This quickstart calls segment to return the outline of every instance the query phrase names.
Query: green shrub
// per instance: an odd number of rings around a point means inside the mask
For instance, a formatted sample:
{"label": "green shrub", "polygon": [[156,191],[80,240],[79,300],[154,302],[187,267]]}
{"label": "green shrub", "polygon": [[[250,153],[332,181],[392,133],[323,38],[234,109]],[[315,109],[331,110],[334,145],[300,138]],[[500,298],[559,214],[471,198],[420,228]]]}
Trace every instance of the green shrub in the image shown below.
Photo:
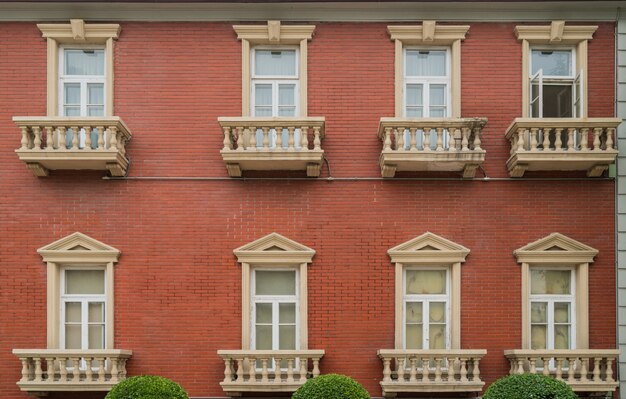
{"label": "green shrub", "polygon": [[179,384],[167,378],[156,376],[136,376],[124,380],[114,386],[110,392],[106,395],[105,399],[188,399],[188,395]]}
{"label": "green shrub", "polygon": [[519,375],[511,375],[500,379],[491,384],[485,393],[482,399],[577,399],[578,397],[566,383],[547,376],[532,374],[521,374]]}
{"label": "green shrub", "polygon": [[333,374],[327,374],[310,379],[304,384],[293,394],[292,399],[370,399],[370,396],[363,386],[351,378],[343,375]]}

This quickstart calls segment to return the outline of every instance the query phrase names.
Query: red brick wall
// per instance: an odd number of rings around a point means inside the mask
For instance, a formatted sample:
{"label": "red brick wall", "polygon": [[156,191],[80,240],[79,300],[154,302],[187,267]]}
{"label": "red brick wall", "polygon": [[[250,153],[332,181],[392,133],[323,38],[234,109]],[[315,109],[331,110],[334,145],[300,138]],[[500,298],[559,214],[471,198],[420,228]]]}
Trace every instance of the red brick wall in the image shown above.
{"label": "red brick wall", "polygon": [[[610,181],[539,181],[527,179],[497,181],[383,181],[307,180],[258,181],[229,179],[219,153],[223,138],[216,120],[218,116],[239,116],[241,111],[241,47],[229,23],[124,23],[115,50],[115,114],[122,117],[135,135],[128,147],[131,177],[185,176],[226,178],[222,180],[102,180],[99,172],[59,172],[48,178],[36,179],[13,153],[21,138],[10,117],[45,115],[46,47],[34,23],[0,24],[0,222],[4,233],[0,243],[0,398],[25,398],[14,384],[20,377],[20,362],[9,352],[14,348],[44,348],[46,343],[46,269],[35,249],[78,230],[123,251],[115,270],[115,347],[134,351],[128,366],[130,374],[159,374],[178,380],[192,396],[222,396],[223,364],[216,350],[241,348],[241,270],[231,250],[274,231],[317,250],[309,271],[309,347],[326,350],[321,371],[353,375],[375,396],[379,396],[382,365],[375,352],[394,345],[394,270],[386,250],[430,230],[472,250],[462,268],[462,347],[489,350],[480,368],[488,384],[509,370],[501,351],[521,347],[520,270],[512,251],[556,231],[600,250],[590,270],[590,341],[592,349],[615,347],[614,230],[614,183]],[[309,116],[326,116],[327,126],[323,145],[335,177],[379,177],[378,158],[382,146],[376,135],[379,117],[394,115],[393,45],[383,24],[319,23],[309,49]],[[482,141],[488,155],[484,167],[489,177],[507,177],[505,165],[509,149],[503,135],[511,120],[521,114],[521,46],[512,33],[515,24],[473,24],[462,48],[462,115],[489,118]],[[601,24],[589,48],[589,116],[613,116],[613,24]]]}

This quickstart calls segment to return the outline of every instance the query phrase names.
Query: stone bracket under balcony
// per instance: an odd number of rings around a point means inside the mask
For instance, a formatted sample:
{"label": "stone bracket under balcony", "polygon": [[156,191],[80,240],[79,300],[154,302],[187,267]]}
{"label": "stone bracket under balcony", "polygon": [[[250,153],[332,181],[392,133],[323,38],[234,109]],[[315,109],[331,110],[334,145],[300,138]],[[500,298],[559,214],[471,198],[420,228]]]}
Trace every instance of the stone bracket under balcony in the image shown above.
{"label": "stone bracket under balcony", "polygon": [[243,171],[249,170],[266,171],[306,171],[307,177],[319,177],[324,157],[324,152],[321,145],[325,132],[325,119],[321,117],[278,117],[272,118],[250,117],[219,117],[218,121],[223,130],[224,136],[223,147],[220,151],[230,177],[241,177]]}
{"label": "stone bracket under balcony", "polygon": [[484,162],[486,151],[481,148],[481,130],[487,122],[487,118],[423,118],[419,119],[403,118],[381,118],[379,126],[378,136],[383,143],[383,149],[380,156],[380,164],[382,177],[394,177],[396,172],[410,171],[445,172],[462,172],[463,178],[473,178],[478,167]]}
{"label": "stone bracket under balcony", "polygon": [[[598,393],[614,391],[620,383],[614,379],[613,365],[616,364],[621,350],[615,349],[600,350],[594,349],[573,349],[569,350],[507,350],[503,353],[510,363],[510,375],[528,373],[550,376],[567,384],[576,392],[594,392]],[[543,366],[548,363],[548,367]]]}
{"label": "stone bracket under balcony", "polygon": [[34,175],[39,177],[48,176],[50,170],[108,170],[112,176],[125,176],[130,162],[126,156],[125,146],[132,136],[128,128],[119,117],[14,117],[13,121],[21,129],[21,147],[15,150],[20,160],[25,162]]}
{"label": "stone bracket under balcony", "polygon": [[588,177],[600,177],[615,160],[618,153],[614,146],[615,130],[622,120],[618,118],[516,118],[508,128],[505,136],[511,145],[510,156],[507,162],[507,168],[511,177],[522,177],[526,171],[586,171]]}
{"label": "stone bracket under balcony", "polygon": [[[225,378],[220,384],[225,393],[231,396],[240,396],[245,392],[284,392],[293,393],[310,378],[316,377],[320,374],[319,363],[324,354],[324,350],[219,350],[218,355],[224,360],[225,368],[224,372]],[[283,367],[275,368],[277,363]]]}
{"label": "stone bracket under balcony", "polygon": [[14,349],[13,354],[20,359],[22,365],[21,378],[17,383],[20,389],[36,396],[44,396],[53,391],[109,391],[116,384],[126,378],[126,363],[132,355],[132,351],[126,350],[73,350],[51,349]]}
{"label": "stone bracket under balcony", "polygon": [[400,393],[468,392],[480,392],[485,384],[480,377],[479,361],[486,355],[486,350],[464,350],[460,349],[442,350],[379,350],[378,355],[383,363],[383,379],[380,383],[384,397],[393,397]]}

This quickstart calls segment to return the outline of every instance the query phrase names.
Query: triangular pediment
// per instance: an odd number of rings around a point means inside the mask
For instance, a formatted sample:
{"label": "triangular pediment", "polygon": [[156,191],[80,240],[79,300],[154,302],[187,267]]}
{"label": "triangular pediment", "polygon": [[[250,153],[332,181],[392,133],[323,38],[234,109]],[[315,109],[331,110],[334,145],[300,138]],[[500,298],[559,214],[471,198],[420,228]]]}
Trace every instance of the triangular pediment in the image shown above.
{"label": "triangular pediment", "polygon": [[282,263],[310,263],[316,251],[308,247],[274,232],[268,235],[249,243],[234,250],[235,255],[238,257],[239,262],[254,263],[269,263],[273,262]]}
{"label": "triangular pediment", "polygon": [[391,257],[393,262],[410,263],[418,263],[433,262],[450,263],[463,262],[470,250],[463,246],[447,239],[427,231],[426,233],[390,249],[388,252]]}
{"label": "triangular pediment", "polygon": [[41,254],[45,261],[55,262],[64,261],[69,261],[73,259],[83,259],[87,262],[116,262],[120,254],[119,250],[79,232],[76,232],[38,249],[37,252]]}
{"label": "triangular pediment", "polygon": [[514,251],[514,254],[517,258],[519,262],[538,263],[543,262],[553,262],[586,263],[593,262],[593,257],[598,254],[598,250],[564,235],[559,233],[553,233],[545,237],[530,243]]}

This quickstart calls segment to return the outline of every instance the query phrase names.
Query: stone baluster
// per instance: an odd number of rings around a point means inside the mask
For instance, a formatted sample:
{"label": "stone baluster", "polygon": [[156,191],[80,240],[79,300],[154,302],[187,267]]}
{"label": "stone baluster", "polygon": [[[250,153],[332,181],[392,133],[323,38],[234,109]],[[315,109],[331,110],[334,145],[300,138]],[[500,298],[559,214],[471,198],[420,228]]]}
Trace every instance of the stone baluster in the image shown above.
{"label": "stone baluster", "polygon": [[[224,126],[223,129],[224,136],[223,143],[223,150],[225,151],[232,150],[231,132],[231,128],[228,126]],[[99,131],[99,140],[100,138],[100,129]],[[100,148],[100,145],[98,145],[98,148]]]}
{"label": "stone baluster", "polygon": [[111,370],[111,381],[119,382],[119,367],[118,358],[114,358],[116,359],[110,359],[111,365],[112,365]]}
{"label": "stone baluster", "polygon": [[102,357],[96,357],[96,358],[98,365],[98,382],[103,382],[105,381],[106,373],[106,365],[105,358],[101,356]]}
{"label": "stone baluster", "polygon": [[312,373],[313,377],[316,377],[320,375],[320,371],[319,366],[320,358],[316,358],[318,357],[314,358],[313,359],[313,371]]}
{"label": "stone baluster", "polygon": [[308,150],[309,143],[308,142],[308,135],[309,127],[307,126],[302,126],[301,129],[301,150],[305,151]]}
{"label": "stone baluster", "polygon": [[524,360],[520,358],[518,360],[517,374],[523,374],[524,372]]}
{"label": "stone baluster", "polygon": [[227,357],[227,358],[224,359],[224,382],[227,383],[232,381],[232,376],[231,359]]}
{"label": "stone baluster", "polygon": [[480,358],[474,358],[473,361],[473,378],[472,380],[476,382],[476,381],[480,381],[480,367],[479,369]]}
{"label": "stone baluster", "polygon": [[314,149],[316,150],[320,150],[321,148],[320,128],[321,127],[318,126],[314,127]]}
{"label": "stone baluster", "polygon": [[54,365],[55,361],[54,357],[47,357],[46,359],[45,357],[46,363],[47,380],[51,382],[55,380],[55,369]]}
{"label": "stone baluster", "polygon": [[72,133],[71,145],[71,149],[73,150],[77,150],[78,149],[80,132],[78,126],[70,126],[70,129]]}
{"label": "stone baluster", "polygon": [[21,362],[22,366],[22,370],[21,371],[22,377],[20,381],[21,382],[26,382],[30,380],[31,376],[30,369],[31,369],[30,364],[31,359],[29,358],[19,358]]}
{"label": "stone baluster", "polygon": [[[96,127],[97,131],[97,150],[104,150],[105,146],[105,136],[104,131],[105,133],[105,127],[103,126],[98,126]],[[230,144],[230,139],[229,142]]]}
{"label": "stone baluster", "polygon": [[525,129],[523,128],[519,128],[517,134],[518,138],[517,145],[517,152],[521,152],[525,151],[524,145],[525,145],[524,139],[525,133]]}
{"label": "stone baluster", "polygon": [[59,366],[60,377],[59,381],[62,382],[67,382],[67,361],[68,359],[64,357],[60,357],[58,358]]}
{"label": "stone baluster", "polygon": [[85,357],[86,368],[85,373],[85,381],[91,383],[93,380],[92,359],[91,357],[90,357]]}
{"label": "stone baluster", "polygon": [[116,150],[118,149],[117,146],[118,139],[117,141],[118,130],[116,126],[109,126],[109,132],[110,136],[109,143],[109,149]]}
{"label": "stone baluster", "polygon": [[268,374],[269,374],[268,369],[268,360],[270,359],[263,357],[265,358],[261,358],[262,369],[261,372],[261,381],[262,383],[266,383],[269,381]]}
{"label": "stone baluster", "polygon": [[34,381],[38,382],[42,382],[43,380],[43,372],[42,367],[41,360],[38,356],[34,358],[35,362],[35,364]]}
{"label": "stone baluster", "polygon": [[249,127],[248,130],[248,143],[245,149],[248,150],[252,150],[252,151],[256,150],[256,137],[257,131],[256,127]]}
{"label": "stone baluster", "polygon": [[417,151],[417,128],[413,127],[411,128],[409,128],[410,136],[410,150],[413,151]]}
{"label": "stone baluster", "polygon": [[446,359],[448,366],[448,370],[447,375],[445,379],[442,380],[445,382],[453,382],[455,381],[454,370],[454,358],[450,357],[447,357]]}
{"label": "stone baluster", "polygon": [[423,150],[426,151],[431,151],[430,144],[430,137],[431,129],[428,127],[427,127],[423,129]]}
{"label": "stone baluster", "polygon": [[395,142],[395,150],[398,151],[400,150],[400,144],[399,146],[400,139],[400,135],[403,135],[403,131],[402,129],[402,134],[400,128],[397,128],[392,130],[394,139],[393,142],[394,144]]}
{"label": "stone baluster", "polygon": [[[248,382],[251,383],[256,383],[257,381],[257,374],[256,370],[257,358],[251,357],[249,357],[244,359],[244,366],[243,377],[242,382],[245,381],[245,375],[247,374],[249,379]],[[245,367],[247,362],[247,368]]]}
{"label": "stone baluster", "polygon": [[303,383],[307,380],[307,359],[305,358],[300,358],[300,362],[299,381]]}
{"label": "stone baluster", "polygon": [[405,370],[404,369],[405,359],[403,358],[396,358],[396,369],[398,382],[404,383],[404,374]]}
{"label": "stone baluster", "polygon": [[236,377],[235,381],[239,383],[243,383],[244,379],[244,359],[241,357],[237,357],[239,358],[235,358],[237,365]]}
{"label": "stone baluster", "polygon": [[77,383],[80,381],[80,358],[78,357],[72,357],[71,360],[73,365],[73,369],[72,373],[73,375],[72,382]]}
{"label": "stone baluster", "polygon": [[60,126],[58,127],[59,133],[59,138],[58,149],[64,151],[67,149],[67,141],[66,143],[67,135],[67,131],[65,126]]}
{"label": "stone baluster", "polygon": [[602,128],[594,128],[594,134],[593,147],[593,151],[600,151],[601,149],[601,144],[600,137],[602,132]]}
{"label": "stone baluster", "polygon": [[569,361],[568,376],[568,383],[571,384],[575,382],[575,367],[577,358],[571,357],[567,360]]}
{"label": "stone baluster", "polygon": [[270,128],[267,126],[263,126],[262,129],[263,134],[262,145],[263,149],[267,150],[268,148],[269,150],[269,145],[270,141],[269,136]]}
{"label": "stone baluster", "polygon": [[470,132],[471,132],[470,128],[464,127],[463,126],[462,130],[461,151],[469,151],[469,140]]}
{"label": "stone baluster", "polygon": [[119,147],[120,154],[125,155],[126,153],[126,151],[125,146],[127,142],[127,138],[126,137],[122,135],[118,144],[118,149]]}
{"label": "stone baluster", "polygon": [[474,129],[474,133],[473,150],[477,151],[481,151],[482,150],[481,145],[482,144],[481,137],[481,129],[477,127],[475,128]]}
{"label": "stone baluster", "polygon": [[53,137],[54,129],[50,126],[45,126],[44,128],[46,132],[46,150],[51,151],[54,149],[54,141]]}
{"label": "stone baluster", "polygon": [[288,359],[287,360],[287,378],[286,382],[289,383],[293,383],[294,381],[294,359],[290,358]]}
{"label": "stone baluster", "polygon": [[92,138],[91,140],[92,127],[90,126],[84,126],[83,129],[85,133],[85,143],[83,149],[84,150],[92,150]]}
{"label": "stone baluster", "polygon": [[417,359],[416,357],[412,357],[408,360],[410,361],[410,366],[409,381],[412,382],[417,382]]}
{"label": "stone baluster", "polygon": [[288,135],[288,151],[294,151],[295,141],[294,133],[295,131],[295,127],[287,127]]}
{"label": "stone baluster", "polygon": [[509,374],[512,375],[516,373],[517,368],[517,364],[515,360],[516,359],[509,359],[509,363],[510,365],[509,370]]}
{"label": "stone baluster", "polygon": [[582,128],[580,131],[580,150],[583,151],[588,151],[588,140],[589,128]]}
{"label": "stone baluster", "polygon": [[587,367],[589,359],[587,358],[583,358],[581,359],[580,372],[580,381],[585,383],[588,382],[588,367]]}
{"label": "stone baluster", "polygon": [[[391,382],[391,373],[390,362],[390,358],[384,356],[383,361],[383,366],[384,364],[383,373],[383,382]],[[23,367],[23,376],[24,374],[24,365]],[[23,365],[25,364],[23,360]],[[23,379],[21,380],[24,380],[24,376]]]}
{"label": "stone baluster", "polygon": [[593,379],[594,383],[600,383],[601,381],[601,375],[600,364],[601,358],[597,357],[594,358],[594,362]]}
{"label": "stone baluster", "polygon": [[468,381],[467,374],[468,374],[467,365],[468,359],[466,358],[460,358],[460,381],[462,382],[466,382]]}
{"label": "stone baluster", "polygon": [[276,138],[275,149],[278,150],[283,150],[283,127],[281,126],[279,126],[275,128],[276,134]]}
{"label": "stone baluster", "polygon": [[274,370],[274,378],[273,382],[276,384],[281,384],[282,382],[282,373],[281,364],[282,358],[276,357],[274,359],[274,365],[275,363]]}
{"label": "stone baluster", "polygon": [[437,146],[436,151],[442,151],[444,150],[443,145],[443,130],[441,127],[437,127],[439,128],[436,128],[437,137],[437,141],[436,142]]}
{"label": "stone baluster", "polygon": [[548,376],[550,375],[550,368],[549,366],[550,358],[546,356],[546,357],[541,358],[543,363],[543,375]]}
{"label": "stone baluster", "polygon": [[543,147],[543,151],[547,151],[550,150],[550,140],[549,129],[543,129],[542,127],[541,132],[541,133],[543,137],[543,141],[542,145]]}
{"label": "stone baluster", "polygon": [[557,357],[556,360],[556,371],[555,378],[559,380],[562,380],[562,368],[563,358]]}
{"label": "stone baluster", "polygon": [[384,150],[391,150],[391,127],[385,127],[384,138]]}
{"label": "stone baluster", "polygon": [[536,358],[532,357],[529,360],[529,373],[534,374],[536,374]]}
{"label": "stone baluster", "polygon": [[21,134],[21,145],[20,150],[25,150],[29,149],[29,128],[26,126],[20,126]]}
{"label": "stone baluster", "polygon": [[530,131],[530,151],[537,151],[537,147],[538,143],[537,138],[537,128],[531,128]]}
{"label": "stone baluster", "polygon": [[450,129],[447,133],[448,135],[448,150],[451,151],[455,151],[457,150],[456,145],[456,141],[455,137],[456,133],[460,130],[457,129],[453,129],[455,130]]}
{"label": "stone baluster", "polygon": [[426,357],[421,359],[422,361],[422,382],[427,383],[429,382],[429,358]]}
{"label": "stone baluster", "polygon": [[568,135],[567,150],[569,151],[573,151],[575,150],[574,146],[575,128],[568,128]]}
{"label": "stone baluster", "polygon": [[608,150],[613,149],[613,143],[614,145],[613,136],[615,130],[614,128],[607,128],[606,131],[606,149]]}
{"label": "stone baluster", "polygon": [[33,126],[33,149],[37,150],[41,150],[42,141],[41,128],[38,126]]}
{"label": "stone baluster", "polygon": [[611,358],[607,358],[606,363],[606,382],[614,382],[613,376],[613,372],[612,367],[613,359]]}
{"label": "stone baluster", "polygon": [[442,358],[436,357],[435,360],[435,382],[441,382],[442,378],[441,379],[442,373]]}
{"label": "stone baluster", "polygon": [[236,132],[237,136],[236,141],[237,146],[236,151],[242,151],[244,150],[243,143],[244,129],[241,125],[240,127],[235,127]]}
{"label": "stone baluster", "polygon": [[396,150],[399,151],[405,151],[405,128],[398,128],[396,131]]}
{"label": "stone baluster", "polygon": [[556,128],[554,129],[555,135],[555,151],[563,151],[562,144],[562,133],[564,129],[565,128]]}

